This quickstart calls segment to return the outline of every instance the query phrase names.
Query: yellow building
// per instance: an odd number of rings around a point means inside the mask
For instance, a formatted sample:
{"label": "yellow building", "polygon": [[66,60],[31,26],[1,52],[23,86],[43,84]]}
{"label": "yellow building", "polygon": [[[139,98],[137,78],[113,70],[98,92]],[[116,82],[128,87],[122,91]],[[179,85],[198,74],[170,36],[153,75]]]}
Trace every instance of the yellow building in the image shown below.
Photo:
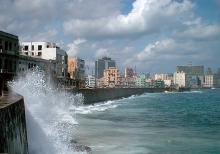
{"label": "yellow building", "polygon": [[112,87],[119,86],[121,82],[120,78],[121,79],[119,72],[119,70],[115,67],[109,67],[109,68],[104,70],[104,86],[108,87]]}
{"label": "yellow building", "polygon": [[71,79],[84,80],[85,78],[85,61],[81,59],[77,58],[68,58],[68,72],[70,76]]}
{"label": "yellow building", "polygon": [[68,58],[68,72],[69,74],[71,79],[75,79],[76,69],[76,59],[74,58]]}

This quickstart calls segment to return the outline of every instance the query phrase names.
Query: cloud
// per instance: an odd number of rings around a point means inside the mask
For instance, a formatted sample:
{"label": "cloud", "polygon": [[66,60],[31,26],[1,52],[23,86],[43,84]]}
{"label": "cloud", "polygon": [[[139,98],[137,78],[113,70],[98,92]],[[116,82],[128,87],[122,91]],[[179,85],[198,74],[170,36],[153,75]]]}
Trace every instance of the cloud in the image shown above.
{"label": "cloud", "polygon": [[102,48],[98,49],[96,52],[96,56],[95,54],[96,58],[100,58],[106,56],[110,56],[108,49]]}
{"label": "cloud", "polygon": [[[148,71],[173,70],[177,64],[184,64],[190,61],[215,65],[220,64],[218,58],[220,55],[219,51],[220,47],[220,22],[214,18],[207,20],[197,15],[196,9],[201,7],[197,1],[187,0],[137,0],[133,1],[121,0],[44,0],[36,0],[32,1],[26,0],[0,0],[0,29],[14,34],[18,35],[21,41],[47,41],[56,42],[68,52],[69,56],[77,56],[84,59],[94,67],[94,61],[98,58],[104,56],[109,56],[117,61],[117,65],[122,71],[125,66],[133,67],[136,66],[139,71]],[[126,7],[126,11],[122,10],[122,7]],[[204,9],[203,11],[210,11]]]}
{"label": "cloud", "polygon": [[220,44],[219,45],[219,40],[212,41],[211,43],[205,43],[202,41],[187,40],[181,41],[183,40],[177,40],[174,38],[165,38],[148,44],[147,44],[144,49],[138,52],[137,52],[131,56],[125,61],[124,65],[132,64],[136,66],[139,71],[144,70],[152,72],[161,72],[164,70],[172,70],[174,71],[176,65],[182,65],[186,64],[191,61],[198,64],[213,64],[213,61],[215,64],[219,64],[218,60]]}
{"label": "cloud", "polygon": [[[36,36],[40,33],[45,33],[45,31],[49,31],[55,29],[62,33],[62,27],[58,27],[66,20],[75,19],[90,19],[99,17],[115,15],[119,13],[120,6],[121,0],[95,0],[91,1],[85,0],[36,0],[32,1],[26,0],[0,0],[0,7],[1,5],[0,14],[0,18],[1,30],[2,30],[19,35],[21,39],[29,37],[28,35]],[[58,40],[55,37],[54,40]],[[99,5],[103,3],[104,5]],[[7,9],[10,8],[10,11]]]}
{"label": "cloud", "polygon": [[181,31],[177,32],[174,34],[177,38],[182,39],[191,39],[200,41],[203,40],[205,41],[219,39],[220,37],[220,25],[214,24],[205,24],[200,20],[197,20],[189,22],[186,23],[188,27],[185,29]]}
{"label": "cloud", "polygon": [[164,28],[176,26],[179,26],[181,18],[183,18],[193,8],[193,4],[189,1],[185,0],[182,2],[178,2],[170,0],[136,0],[133,4],[133,8],[129,14],[125,15],[120,14],[116,16],[93,19],[84,20],[80,19],[71,19],[64,22],[64,31],[67,33],[73,34],[80,37],[89,37],[94,38],[92,37],[111,38],[124,37],[124,38],[137,36],[138,35],[143,35],[149,33],[160,32]]}
{"label": "cloud", "polygon": [[80,48],[79,50],[80,46],[81,45],[87,41],[84,39],[77,39],[75,40],[71,43],[70,42],[67,46],[68,48],[67,52],[70,57],[74,57],[78,55]]}

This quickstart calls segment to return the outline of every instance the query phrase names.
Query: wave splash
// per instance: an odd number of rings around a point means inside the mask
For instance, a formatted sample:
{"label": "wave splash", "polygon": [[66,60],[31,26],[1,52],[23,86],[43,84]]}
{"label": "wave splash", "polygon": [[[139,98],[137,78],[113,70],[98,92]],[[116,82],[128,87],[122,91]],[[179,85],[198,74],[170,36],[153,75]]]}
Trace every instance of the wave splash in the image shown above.
{"label": "wave splash", "polygon": [[20,94],[24,97],[26,114],[29,153],[38,154],[74,154],[80,152],[74,152],[73,146],[71,144],[71,140],[74,139],[74,134],[73,129],[78,123],[74,117],[74,113],[68,109],[72,108],[70,107],[76,106],[82,103],[82,97],[80,94],[76,95],[71,94],[55,89],[45,80],[45,76],[44,72],[38,70],[34,70],[28,73],[24,76],[20,77],[14,81],[8,84],[12,90]]}
{"label": "wave splash", "polygon": [[91,114],[95,112],[104,112],[104,111],[116,108],[121,105],[125,103],[128,103],[128,100],[136,98],[136,95],[133,95],[127,98],[123,98],[118,100],[107,101],[94,104],[85,106],[86,105],[80,105],[76,107],[71,107],[71,111],[72,110],[77,114]]}

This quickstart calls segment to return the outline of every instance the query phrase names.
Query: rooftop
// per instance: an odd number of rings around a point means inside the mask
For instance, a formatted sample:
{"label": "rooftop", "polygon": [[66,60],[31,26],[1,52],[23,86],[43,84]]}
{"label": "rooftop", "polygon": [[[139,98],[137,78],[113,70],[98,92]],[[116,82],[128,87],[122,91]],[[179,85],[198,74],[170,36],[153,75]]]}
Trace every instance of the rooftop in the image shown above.
{"label": "rooftop", "polygon": [[18,36],[10,33],[5,32],[0,30],[0,35],[4,35],[3,36],[15,39],[18,39]]}

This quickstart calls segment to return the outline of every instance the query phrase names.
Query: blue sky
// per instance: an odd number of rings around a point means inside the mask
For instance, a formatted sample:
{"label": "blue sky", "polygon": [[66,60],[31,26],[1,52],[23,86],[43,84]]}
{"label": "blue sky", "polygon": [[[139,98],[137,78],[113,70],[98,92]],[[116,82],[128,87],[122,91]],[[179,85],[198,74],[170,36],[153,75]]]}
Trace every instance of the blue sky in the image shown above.
{"label": "blue sky", "polygon": [[175,65],[184,65],[190,62],[196,65],[204,64],[207,67],[212,67],[215,71],[220,65],[220,0],[46,0],[35,0],[31,1],[27,0],[1,0],[0,3],[1,8],[0,13],[0,29],[18,35],[21,41],[46,41],[55,42],[64,49],[66,50],[70,57],[76,56],[85,59],[86,63],[89,67],[91,73],[94,68],[94,61],[103,56],[109,56],[116,60],[118,66],[121,71],[126,67],[136,67],[138,72],[175,72]]}

